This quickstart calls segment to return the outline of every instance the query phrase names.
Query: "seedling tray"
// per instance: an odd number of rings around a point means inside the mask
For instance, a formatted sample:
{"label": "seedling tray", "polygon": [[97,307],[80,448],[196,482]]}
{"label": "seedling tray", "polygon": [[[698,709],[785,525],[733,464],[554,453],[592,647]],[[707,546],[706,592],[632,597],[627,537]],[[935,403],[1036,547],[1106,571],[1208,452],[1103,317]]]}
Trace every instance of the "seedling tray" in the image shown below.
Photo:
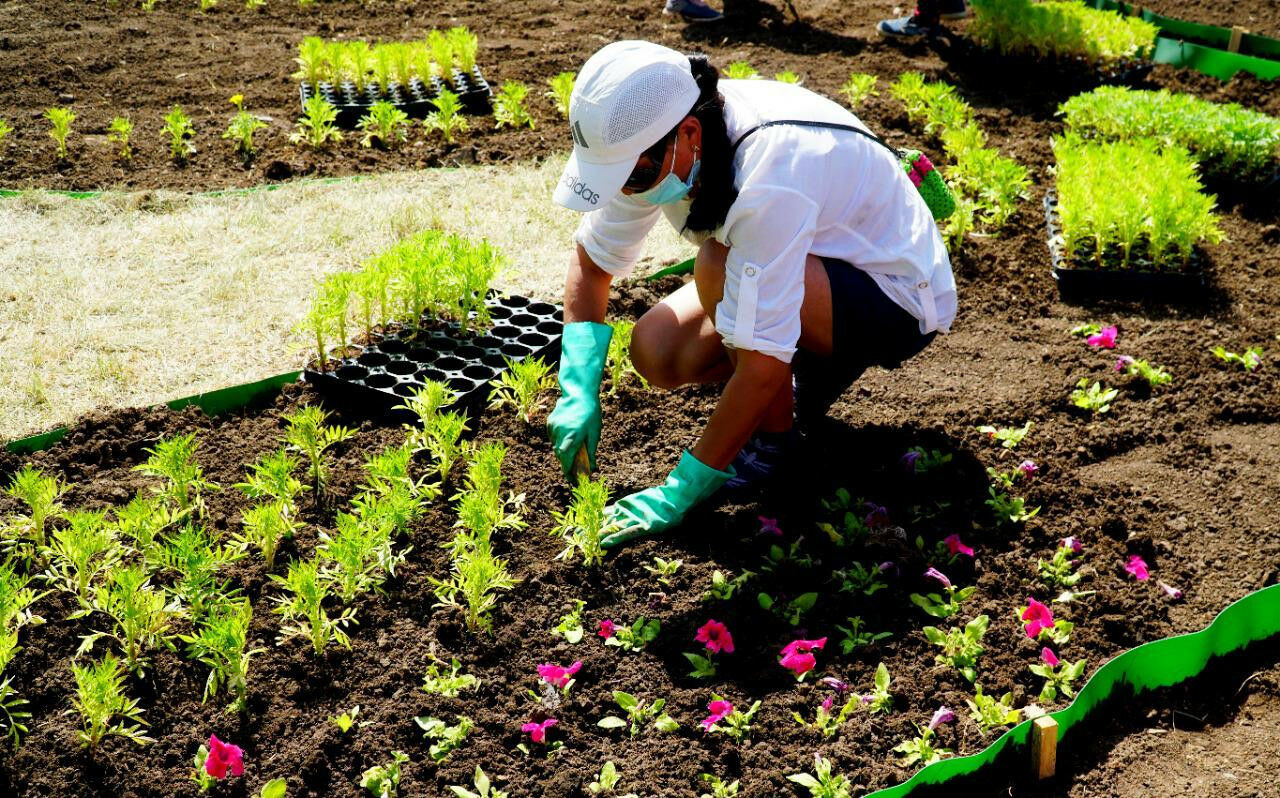
{"label": "seedling tray", "polygon": [[1187,303],[1203,300],[1207,284],[1207,276],[1203,255],[1197,250],[1192,256],[1190,270],[1181,272],[1157,272],[1132,269],[1103,269],[1073,265],[1067,262],[1062,247],[1055,192],[1051,189],[1046,194],[1044,205],[1048,246],[1051,258],[1051,273],[1057,284],[1061,300],[1070,303],[1084,303],[1107,299],[1130,300],[1149,300],[1166,302]]}
{"label": "seedling tray", "polygon": [[563,321],[562,308],[518,295],[493,295],[486,301],[493,323],[489,328],[463,334],[455,321],[445,324],[425,319],[421,328],[400,328],[358,347],[350,347],[347,355],[323,371],[307,368],[302,378],[334,401],[368,414],[403,421],[417,420],[410,412],[397,408],[428,380],[446,382],[459,396],[453,407],[474,415],[485,405],[490,389],[489,382],[506,370],[506,359],[519,360],[536,355],[551,363],[558,362]]}
{"label": "seedling tray", "polygon": [[465,111],[472,114],[483,115],[491,113],[492,109],[492,87],[482,75],[478,66],[469,73],[464,73],[458,69],[453,70],[450,81],[451,85],[451,90],[457,93]]}
{"label": "seedling tray", "polygon": [[407,87],[395,82],[389,84],[385,94],[374,84],[367,84],[362,92],[351,82],[336,85],[325,82],[315,85],[305,82],[299,83],[299,97],[304,109],[306,102],[316,91],[337,110],[336,126],[345,129],[356,129],[361,118],[367,114],[373,103],[382,100],[390,102],[412,119],[422,119],[437,109],[434,100],[446,88],[458,95],[464,112],[474,114],[488,114],[491,110],[492,89],[476,67],[469,75],[455,69],[448,83],[434,76],[427,82],[414,78]]}

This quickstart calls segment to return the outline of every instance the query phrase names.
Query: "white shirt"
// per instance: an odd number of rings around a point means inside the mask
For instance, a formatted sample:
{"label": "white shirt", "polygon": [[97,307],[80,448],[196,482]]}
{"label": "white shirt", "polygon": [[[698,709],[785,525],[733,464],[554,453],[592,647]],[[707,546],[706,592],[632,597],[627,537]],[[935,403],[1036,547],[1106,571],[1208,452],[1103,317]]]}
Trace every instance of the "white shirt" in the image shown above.
{"label": "white shirt", "polygon": [[[806,255],[841,259],[867,272],[890,299],[920,320],[920,332],[948,332],[956,311],[956,289],[947,251],[929,209],[891,151],[856,132],[779,124],[756,131],[743,142],[734,158],[736,198],[724,222],[711,235],[729,249],[723,297],[716,310],[716,328],[727,346],[761,352],[790,363],[799,339]],[[644,238],[662,213],[678,231],[683,228],[692,200],[657,207],[621,193],[601,209],[585,214],[574,237],[601,269],[618,277],[628,275],[640,254]],[[725,99],[725,117],[730,143],[765,120],[796,119],[866,127],[856,116],[830,100],[795,85],[763,80],[722,80],[719,85]],[[685,238],[699,245],[708,235],[684,231]]]}

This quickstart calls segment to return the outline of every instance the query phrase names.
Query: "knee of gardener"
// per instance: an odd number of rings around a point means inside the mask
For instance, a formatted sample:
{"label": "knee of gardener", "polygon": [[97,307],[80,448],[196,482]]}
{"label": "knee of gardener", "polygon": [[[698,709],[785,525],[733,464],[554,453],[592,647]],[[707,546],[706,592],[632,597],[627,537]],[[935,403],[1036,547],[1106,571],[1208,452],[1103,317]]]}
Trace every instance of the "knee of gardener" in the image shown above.
{"label": "knee of gardener", "polygon": [[676,353],[666,339],[659,324],[647,322],[644,316],[637,323],[632,333],[631,348],[631,360],[637,371],[653,386],[665,389],[673,389],[683,384],[677,371]]}

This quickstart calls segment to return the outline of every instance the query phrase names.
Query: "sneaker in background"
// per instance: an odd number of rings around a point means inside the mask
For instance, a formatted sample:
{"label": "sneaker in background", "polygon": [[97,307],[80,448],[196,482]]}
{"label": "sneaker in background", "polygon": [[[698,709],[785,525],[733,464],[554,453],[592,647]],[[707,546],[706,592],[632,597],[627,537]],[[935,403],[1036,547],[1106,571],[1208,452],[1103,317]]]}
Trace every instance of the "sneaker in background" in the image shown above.
{"label": "sneaker in background", "polygon": [[723,17],[722,13],[713,9],[704,3],[697,0],[666,0],[663,14],[678,14],[687,22],[694,23],[720,21]]}

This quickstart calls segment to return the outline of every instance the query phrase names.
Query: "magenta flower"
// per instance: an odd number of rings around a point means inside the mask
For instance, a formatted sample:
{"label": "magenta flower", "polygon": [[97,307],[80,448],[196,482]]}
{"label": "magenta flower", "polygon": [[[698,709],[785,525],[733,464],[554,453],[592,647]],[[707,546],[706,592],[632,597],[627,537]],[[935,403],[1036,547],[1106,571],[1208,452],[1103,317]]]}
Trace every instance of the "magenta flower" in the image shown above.
{"label": "magenta flower", "polygon": [[601,638],[608,639],[614,637],[616,630],[616,625],[612,620],[608,619],[599,620],[599,627],[598,634]]}
{"label": "magenta flower", "polygon": [[1157,584],[1171,599],[1176,600],[1183,598],[1183,591],[1177,588],[1158,580]]}
{"label": "magenta flower", "polygon": [[878,566],[878,570],[882,573],[886,572],[892,568],[897,574],[898,570],[898,567],[896,563],[892,561],[885,561]]}
{"label": "magenta flower", "polygon": [[699,723],[705,731],[710,731],[710,728],[735,710],[732,705],[728,700],[718,699],[708,703],[707,707],[710,715]]}
{"label": "magenta flower", "polygon": [[1039,471],[1039,466],[1034,461],[1027,459],[1022,462],[1018,467],[1018,469],[1024,477],[1030,477],[1035,475]]}
{"label": "magenta flower", "polygon": [[1061,547],[1070,549],[1074,553],[1079,553],[1082,549],[1082,544],[1075,536],[1070,536],[1061,540]]}
{"label": "magenta flower", "polygon": [[1138,555],[1131,555],[1126,563],[1124,567],[1127,572],[1132,575],[1139,581],[1146,581],[1149,577],[1148,567],[1144,560]]}
{"label": "magenta flower", "polygon": [[820,683],[834,690],[838,696],[841,696],[851,688],[851,685],[835,677],[828,676],[820,680]]}
{"label": "magenta flower", "polygon": [[825,645],[827,638],[823,637],[815,640],[796,640],[788,644],[782,650],[779,662],[785,668],[792,671],[798,680],[802,680],[805,674],[812,670],[816,665],[816,658],[811,652],[815,650],[821,650]]}
{"label": "magenta flower", "polygon": [[953,533],[943,540],[952,556],[959,554],[963,554],[973,558],[974,550],[963,543],[958,535]]}
{"label": "magenta flower", "polygon": [[886,507],[867,501],[864,505],[869,511],[864,520],[868,527],[877,528],[888,526],[891,522]]}
{"label": "magenta flower", "polygon": [[778,519],[766,517],[759,514],[758,519],[761,525],[759,534],[765,534],[780,537],[784,534],[778,525]]}
{"label": "magenta flower", "polygon": [[574,675],[580,670],[583,661],[575,661],[571,666],[565,667],[552,664],[541,664],[537,666],[538,673],[544,681],[560,689],[565,689]]}
{"label": "magenta flower", "polygon": [[697,631],[695,641],[704,643],[707,649],[714,653],[734,653],[734,646],[731,634],[725,625],[711,618],[701,627]]}
{"label": "magenta flower", "polygon": [[824,712],[830,713],[834,703],[834,699],[832,696],[828,696],[822,701],[821,707]]}
{"label": "magenta flower", "polygon": [[1057,667],[1060,663],[1059,659],[1049,647],[1043,647],[1041,653],[1041,658],[1045,663],[1051,667]]}
{"label": "magenta flower", "polygon": [[952,722],[955,718],[955,714],[945,706],[941,706],[933,715],[927,729],[932,731],[942,724]]}
{"label": "magenta flower", "polygon": [[242,757],[243,753],[241,747],[220,741],[216,736],[211,734],[208,745],[209,750],[204,765],[205,772],[216,779],[226,778],[228,769],[234,777],[242,776],[244,771]]}
{"label": "magenta flower", "polygon": [[948,578],[934,567],[930,567],[923,575],[937,580],[947,589],[951,589],[952,585]]}
{"label": "magenta flower", "polygon": [[1115,325],[1105,327],[1099,332],[1086,338],[1086,342],[1089,346],[1110,349],[1115,347],[1118,331]]}
{"label": "magenta flower", "polygon": [[902,455],[899,462],[904,471],[910,473],[914,473],[916,468],[916,462],[920,456],[920,451],[911,450]]}
{"label": "magenta flower", "polygon": [[523,724],[521,728],[522,732],[530,734],[531,740],[535,743],[545,743],[547,730],[559,722],[553,718],[548,718],[540,723],[531,722]]}
{"label": "magenta flower", "polygon": [[1135,358],[1125,355],[1121,355],[1117,360],[1115,367],[1115,372],[1122,372],[1124,371],[1135,362]]}
{"label": "magenta flower", "polygon": [[1052,629],[1054,625],[1053,615],[1048,606],[1039,602],[1032,597],[1028,597],[1028,606],[1021,614],[1021,620],[1026,621],[1025,628],[1027,636],[1031,639],[1036,639],[1043,629]]}

